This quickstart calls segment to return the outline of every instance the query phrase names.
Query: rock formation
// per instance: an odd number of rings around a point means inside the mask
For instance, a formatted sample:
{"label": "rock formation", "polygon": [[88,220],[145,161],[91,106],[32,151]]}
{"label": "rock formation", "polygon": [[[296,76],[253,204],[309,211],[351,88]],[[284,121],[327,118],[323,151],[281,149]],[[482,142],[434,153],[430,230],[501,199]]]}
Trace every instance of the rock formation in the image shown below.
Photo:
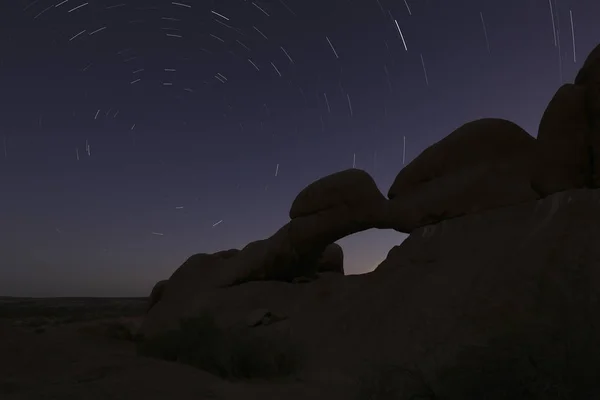
{"label": "rock formation", "polygon": [[149,297],[149,300],[147,310],[148,311],[157,303],[159,302],[162,297],[162,296],[166,287],[167,282],[168,284],[168,280],[161,280],[155,284]]}
{"label": "rock formation", "polygon": [[317,262],[317,272],[332,272],[344,274],[344,263],[343,265],[344,257],[343,250],[339,244],[333,243],[325,248],[323,252]]}
{"label": "rock formation", "polygon": [[[404,243],[392,249],[386,259],[374,272],[361,276],[341,277],[337,274],[326,274],[309,284],[299,285],[274,281],[257,281],[225,288],[198,290],[183,301],[175,302],[166,296],[149,313],[142,328],[144,334],[153,335],[175,327],[178,319],[209,312],[225,327],[236,326],[270,335],[286,332],[297,342],[305,359],[302,380],[320,385],[337,386],[340,396],[323,398],[353,398],[349,392],[358,390],[354,385],[366,368],[372,370],[379,365],[393,365],[412,374],[419,372],[430,389],[441,399],[484,398],[519,398],[523,390],[546,392],[548,396],[568,392],[574,398],[597,398],[600,393],[593,391],[600,364],[600,271],[596,268],[600,255],[600,190],[581,189],[557,193],[546,198],[460,217],[416,229]],[[287,318],[269,325],[261,321],[269,313]],[[411,398],[412,393],[398,393],[397,398]],[[484,373],[496,369],[492,376]]]}
{"label": "rock formation", "polygon": [[364,171],[357,169],[351,169],[329,175],[310,184],[299,193],[293,202],[289,213],[290,219],[317,214],[331,209],[348,208],[351,212],[363,214],[369,209],[380,205],[385,200],[372,177]]}
{"label": "rock formation", "polygon": [[[600,189],[600,145],[600,46],[591,53],[573,84],[562,85],[550,101],[540,123],[537,141],[511,121],[488,118],[467,123],[421,153],[399,173],[385,198],[367,172],[351,169],[327,176],[302,189],[290,208],[290,221],[270,237],[247,244],[242,250],[192,256],[172,275],[160,297],[146,317],[141,331],[147,338],[177,326],[178,320],[207,311],[216,316],[221,326],[290,331],[302,346],[308,364],[315,372],[304,379],[323,380],[323,371],[336,371],[340,388],[365,364],[396,364],[407,370],[419,370],[430,388],[442,398],[521,398],[522,394],[547,391],[551,397],[600,398],[600,392],[593,384],[600,373],[600,269],[596,268],[600,258]],[[411,234],[402,245],[394,248],[372,274],[343,277],[343,251],[334,241],[370,228],[391,229]],[[486,367],[504,367],[503,372],[495,372],[494,379],[510,374],[509,381],[492,381],[481,373]],[[287,316],[270,325],[260,322],[270,314]],[[307,285],[293,284],[300,277],[310,278]],[[409,392],[393,398],[411,398]]]}
{"label": "rock formation", "polygon": [[571,84],[564,84],[555,94],[545,111],[540,122],[537,140],[537,167],[533,178],[532,185],[538,193],[543,196],[571,188],[579,188],[592,185],[591,178],[592,174],[589,144],[591,133],[585,106],[585,87]]}
{"label": "rock formation", "polygon": [[545,111],[540,124],[537,140],[539,153],[537,158],[538,166],[532,185],[543,196],[570,188],[593,187],[600,187],[600,46],[597,46],[589,55],[576,77],[574,84],[563,85],[557,92]]}
{"label": "rock formation", "polygon": [[411,213],[414,226],[396,226],[391,227],[405,232],[421,226],[438,222],[442,220],[501,206],[534,200],[539,197],[531,188],[531,162],[536,143],[535,139],[516,124],[502,119],[487,118],[478,120],[465,124],[437,143],[431,146],[400,171],[388,192],[390,203],[389,208],[392,215]]}

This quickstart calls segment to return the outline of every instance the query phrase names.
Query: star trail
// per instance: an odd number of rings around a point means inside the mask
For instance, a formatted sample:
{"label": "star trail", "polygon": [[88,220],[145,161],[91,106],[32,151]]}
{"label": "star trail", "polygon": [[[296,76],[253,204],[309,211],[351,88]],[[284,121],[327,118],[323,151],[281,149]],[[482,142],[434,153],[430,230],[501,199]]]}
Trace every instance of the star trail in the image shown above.
{"label": "star trail", "polygon": [[[427,147],[467,121],[487,116],[511,119],[535,136],[539,119],[548,101],[561,84],[571,81],[582,62],[577,55],[588,53],[600,40],[600,2],[589,0],[509,0],[505,1],[377,0],[340,1],[258,0],[185,1],[149,0],[37,0],[5,2],[0,8],[0,137],[0,295],[146,295],[155,281],[166,278],[191,254],[237,248],[270,235],[288,221],[288,210],[296,194],[307,184],[327,174],[353,167],[369,171],[385,194],[398,171]],[[370,231],[341,240],[350,274],[371,271],[405,235],[396,232]]]}

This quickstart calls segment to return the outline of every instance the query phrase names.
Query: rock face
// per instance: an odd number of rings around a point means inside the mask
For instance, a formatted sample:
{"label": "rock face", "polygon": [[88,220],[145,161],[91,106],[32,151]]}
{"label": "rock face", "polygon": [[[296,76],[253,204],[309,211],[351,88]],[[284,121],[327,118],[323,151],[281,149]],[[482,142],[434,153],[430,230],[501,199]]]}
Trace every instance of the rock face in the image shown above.
{"label": "rock face", "polygon": [[344,257],[343,250],[339,244],[333,243],[325,248],[318,261],[317,262],[317,272],[331,272],[344,274]]}
{"label": "rock face", "polygon": [[[518,398],[527,389],[537,399],[545,389],[547,396],[568,392],[575,398],[597,398],[600,394],[595,383],[600,367],[600,271],[596,266],[600,257],[600,190],[581,189],[558,193],[546,198],[463,216],[414,230],[403,244],[391,250],[386,259],[373,273],[359,276],[328,275],[304,286],[281,282],[254,282],[196,293],[175,307],[166,297],[151,310],[142,328],[145,335],[160,332],[183,316],[210,311],[223,326],[248,326],[248,316],[260,310],[288,317],[283,321],[255,329],[290,332],[305,357],[303,380],[337,386],[340,392],[357,389],[348,383],[361,380],[366,369],[373,371],[379,366],[394,366],[416,377],[440,398]],[[411,385],[401,385],[394,398],[408,398],[424,388],[412,381]]]}
{"label": "rock face", "polygon": [[594,188],[600,187],[600,46],[597,46],[590,54],[575,79],[574,84],[567,84],[559,89],[545,111],[540,124],[537,138],[539,151],[537,172],[532,184],[542,196],[571,188],[589,187]]}
{"label": "rock face", "polygon": [[461,171],[475,169],[495,163],[525,156],[530,158],[535,144],[535,139],[515,123],[503,119],[493,118],[486,118],[466,123],[458,128],[443,139],[427,148],[416,158],[399,172],[388,192],[388,198],[393,200],[399,197],[410,195],[422,185]]}
{"label": "rock face", "polygon": [[318,180],[309,185],[298,194],[290,209],[289,215],[291,219],[316,214],[331,209],[346,207],[354,211],[361,211],[371,207],[380,205],[385,198],[381,193],[372,177],[364,171],[357,169],[351,169],[332,174]]}
{"label": "rock face", "polygon": [[597,79],[600,74],[600,45],[597,45],[590,53],[586,59],[582,68],[581,68],[576,76],[574,83],[577,85],[584,85],[589,83]]}
{"label": "rock face", "polygon": [[588,149],[591,133],[586,110],[585,87],[571,84],[565,84],[558,90],[544,112],[540,123],[537,141],[538,157],[537,169],[532,183],[534,187],[542,196],[572,188],[580,188],[591,184],[591,166],[590,153]]}
{"label": "rock face", "polygon": [[[530,187],[531,165],[536,140],[514,123],[501,119],[488,118],[470,122],[460,127],[445,138],[426,149],[398,174],[388,193],[390,200],[387,220],[391,221],[394,229],[406,232],[425,225],[439,222],[445,219],[489,209],[536,199],[540,197]],[[396,218],[405,219],[397,224]],[[405,215],[411,215],[411,219],[407,221]]]}
{"label": "rock face", "polygon": [[158,282],[157,282],[153,288],[149,298],[147,310],[148,311],[157,303],[159,302],[162,297],[162,296],[166,287],[167,282],[168,284],[168,280],[162,280]]}
{"label": "rock face", "polygon": [[586,111],[591,132],[589,139],[591,150],[590,149],[591,178],[591,187],[600,187],[600,44],[591,52],[577,77],[575,83],[585,87],[585,95]]}
{"label": "rock face", "polygon": [[[414,231],[402,245],[392,250],[373,275],[380,274],[381,303],[372,304],[373,310],[393,302],[390,298],[385,298],[383,281],[387,280],[386,286],[405,293],[401,306],[394,311],[396,318],[404,321],[404,326],[392,327],[396,322],[383,322],[377,329],[399,342],[410,341],[411,345],[422,350],[415,353],[415,361],[423,365],[435,365],[433,377],[439,398],[519,398],[525,388],[538,393],[527,398],[542,398],[542,386],[554,388],[545,397],[572,390],[573,399],[599,396],[598,387],[591,376],[600,372],[597,363],[600,357],[598,336],[600,280],[600,270],[596,267],[600,257],[600,248],[595,244],[600,238],[600,191],[583,189],[557,193],[547,198],[446,221]],[[592,370],[576,377],[569,365],[589,366]],[[560,343],[572,343],[573,347],[559,351]],[[496,368],[490,377],[481,371],[486,368]],[[507,382],[513,386],[503,389]],[[414,313],[407,309],[414,306]]]}

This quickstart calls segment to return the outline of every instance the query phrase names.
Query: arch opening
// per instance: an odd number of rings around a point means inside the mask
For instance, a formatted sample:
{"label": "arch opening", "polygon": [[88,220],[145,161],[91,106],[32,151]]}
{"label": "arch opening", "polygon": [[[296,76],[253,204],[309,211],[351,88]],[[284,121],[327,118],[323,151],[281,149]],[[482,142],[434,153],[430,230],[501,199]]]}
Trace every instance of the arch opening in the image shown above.
{"label": "arch opening", "polygon": [[374,228],[346,236],[336,242],[342,247],[344,255],[344,269],[346,275],[357,275],[367,273],[372,271],[386,258],[388,253],[393,247],[401,244],[409,235],[389,229],[378,229]]}

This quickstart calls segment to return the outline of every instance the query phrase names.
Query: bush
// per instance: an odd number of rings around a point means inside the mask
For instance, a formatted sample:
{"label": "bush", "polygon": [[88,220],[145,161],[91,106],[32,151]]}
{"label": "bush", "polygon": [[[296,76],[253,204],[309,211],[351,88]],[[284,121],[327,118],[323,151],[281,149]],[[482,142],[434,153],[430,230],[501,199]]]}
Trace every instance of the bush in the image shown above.
{"label": "bush", "polygon": [[283,377],[292,374],[297,368],[299,364],[299,353],[288,337],[271,335],[267,336],[260,336],[247,329],[237,329],[227,330],[221,329],[210,315],[205,314],[195,318],[181,321],[180,328],[145,340],[138,344],[138,354],[170,361],[175,361],[190,365],[227,379],[245,379]]}

